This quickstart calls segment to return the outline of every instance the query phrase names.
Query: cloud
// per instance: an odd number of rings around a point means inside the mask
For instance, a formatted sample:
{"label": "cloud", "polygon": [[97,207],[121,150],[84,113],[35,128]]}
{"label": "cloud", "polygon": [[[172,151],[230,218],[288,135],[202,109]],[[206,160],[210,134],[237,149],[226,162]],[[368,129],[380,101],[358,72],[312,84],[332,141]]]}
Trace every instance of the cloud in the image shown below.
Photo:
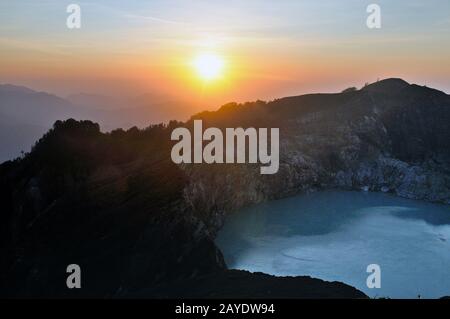
{"label": "cloud", "polygon": [[137,14],[126,13],[125,16],[127,18],[145,20],[149,20],[155,22],[170,24],[181,25],[187,25],[188,23],[171,20],[161,18],[152,16],[137,15]]}

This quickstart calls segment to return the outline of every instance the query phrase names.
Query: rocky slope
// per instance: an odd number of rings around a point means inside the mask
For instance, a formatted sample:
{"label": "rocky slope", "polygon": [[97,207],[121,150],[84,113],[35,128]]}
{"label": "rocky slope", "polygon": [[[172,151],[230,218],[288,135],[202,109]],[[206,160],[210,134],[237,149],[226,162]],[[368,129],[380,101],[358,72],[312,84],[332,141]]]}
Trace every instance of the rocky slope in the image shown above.
{"label": "rocky slope", "polygon": [[[450,201],[450,97],[444,93],[397,79],[389,79],[372,84],[360,90],[337,94],[317,94],[285,98],[268,103],[262,102],[226,105],[216,112],[205,112],[192,117],[204,119],[204,127],[280,127],[280,171],[274,175],[259,175],[259,165],[174,165],[170,159],[170,132],[179,125],[191,126],[192,122],[182,123],[171,122],[168,126],[153,126],[146,129],[117,130],[107,134],[101,133],[97,124],[71,120],[57,123],[24,158],[0,165],[0,197],[2,204],[0,239],[0,294],[7,296],[72,296],[99,297],[148,296],[154,297],[175,296],[199,297],[203,296],[364,297],[356,290],[341,283],[328,283],[308,278],[277,278],[262,275],[227,271],[221,254],[214,244],[214,236],[222,224],[225,215],[240,207],[261,201],[329,188],[359,189],[388,192],[406,197],[446,203]],[[77,262],[83,270],[83,290],[69,290],[65,287],[66,265]],[[292,289],[293,282],[300,288]]]}
{"label": "rocky slope", "polygon": [[450,203],[450,105],[450,96],[436,90],[411,84],[399,79],[388,79],[369,85],[358,91],[336,94],[317,94],[286,98],[268,103],[259,102],[240,105],[234,104],[226,105],[216,112],[206,112],[193,117],[204,121],[204,126],[226,127],[247,126],[280,128],[280,171],[274,175],[260,175],[258,165],[224,165],[220,167],[201,165],[185,167],[190,181],[189,187],[185,189],[185,195],[196,211],[210,212],[212,218],[206,218],[214,229],[220,228],[224,214],[245,205],[299,193],[332,188],[389,192],[402,197],[445,203]]}
{"label": "rocky slope", "polygon": [[[69,120],[58,123],[37,143],[32,152],[22,159],[0,165],[0,197],[2,204],[0,230],[0,297],[14,298],[33,297],[151,297],[155,298],[192,296],[207,297],[214,291],[236,296],[242,293],[241,286],[253,282],[259,282],[245,290],[248,296],[280,296],[365,297],[359,291],[341,283],[325,283],[317,279],[299,278],[291,280],[259,276],[244,272],[228,273],[221,252],[216,248],[211,231],[202,220],[206,214],[198,215],[184,199],[183,193],[187,185],[187,178],[183,171],[170,161],[170,129],[162,126],[154,126],[142,131],[133,129],[126,132],[118,130],[108,134],[101,133],[97,124],[88,121],[80,122]],[[66,266],[75,263],[81,267],[82,289],[68,289],[66,285]],[[269,292],[276,288],[271,294],[258,291],[262,284]],[[185,289],[179,290],[180,283],[190,283]],[[209,278],[197,286],[199,278]],[[215,286],[215,281],[220,281],[221,287]],[[294,291],[293,283],[300,286]]]}

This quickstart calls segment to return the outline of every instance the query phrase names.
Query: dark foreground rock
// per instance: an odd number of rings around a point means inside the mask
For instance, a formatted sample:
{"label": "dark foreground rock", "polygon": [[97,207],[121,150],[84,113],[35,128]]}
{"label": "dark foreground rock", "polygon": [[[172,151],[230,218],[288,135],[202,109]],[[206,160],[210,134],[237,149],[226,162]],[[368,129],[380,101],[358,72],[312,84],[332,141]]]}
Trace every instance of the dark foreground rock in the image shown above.
{"label": "dark foreground rock", "polygon": [[133,297],[141,297],[150,296],[154,298],[255,298],[321,298],[350,298],[357,299],[368,298],[365,294],[350,286],[339,282],[327,282],[322,280],[304,276],[292,277],[278,277],[260,273],[252,273],[245,271],[230,270],[222,272],[198,277],[194,279],[190,279],[159,287],[153,290],[149,289],[132,294]]}
{"label": "dark foreground rock", "polygon": [[[214,243],[214,237],[202,219],[206,214],[197,214],[185,201],[183,194],[187,184],[187,178],[184,172],[169,160],[169,130],[161,125],[143,131],[133,130],[126,132],[119,131],[103,135],[95,123],[70,121],[56,123],[54,128],[38,142],[32,152],[23,159],[0,165],[1,229],[0,298],[67,298],[80,297],[95,298],[102,297],[119,298],[131,296],[148,297],[185,296],[208,297],[221,291],[223,285],[223,294],[237,297],[246,292],[248,296],[301,296],[333,295],[343,297],[361,296],[355,289],[343,289],[343,284],[333,283],[325,284],[319,280],[307,279],[276,279],[272,277],[227,271],[222,255]],[[81,289],[68,289],[66,285],[66,269],[69,264],[78,264],[81,268]]]}

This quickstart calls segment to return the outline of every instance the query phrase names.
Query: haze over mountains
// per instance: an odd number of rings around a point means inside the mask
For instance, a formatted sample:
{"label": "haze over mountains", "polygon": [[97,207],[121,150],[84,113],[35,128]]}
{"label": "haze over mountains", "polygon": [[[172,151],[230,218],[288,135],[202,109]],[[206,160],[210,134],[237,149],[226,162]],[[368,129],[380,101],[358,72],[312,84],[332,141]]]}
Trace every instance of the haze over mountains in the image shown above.
{"label": "haze over mountains", "polygon": [[172,119],[185,120],[191,115],[193,107],[189,102],[179,100],[171,96],[157,95],[150,93],[131,98],[116,98],[99,95],[82,93],[71,95],[65,98],[44,92],[38,92],[26,87],[7,84],[2,84],[0,88],[0,162],[12,159],[20,155],[22,151],[26,152],[30,151],[31,147],[45,132],[49,130],[55,121],[72,118],[80,120],[89,119],[100,124],[102,131],[108,131],[118,128],[128,129],[133,126],[144,127],[154,123],[165,122]]}
{"label": "haze over mountains", "polygon": [[[134,126],[144,128],[151,124],[166,122],[170,120],[185,120],[200,110],[200,106],[173,96],[152,92],[133,97],[114,97],[103,95],[87,93],[72,94],[66,97],[62,97],[45,92],[39,92],[27,87],[8,84],[0,84],[0,163],[20,156],[22,152],[28,152],[33,144],[47,131],[51,128],[55,121],[72,118],[79,120],[90,120],[99,124],[102,131],[106,132],[117,128],[128,129]],[[280,100],[287,102],[298,97],[289,97]],[[308,95],[303,99],[308,99]]]}

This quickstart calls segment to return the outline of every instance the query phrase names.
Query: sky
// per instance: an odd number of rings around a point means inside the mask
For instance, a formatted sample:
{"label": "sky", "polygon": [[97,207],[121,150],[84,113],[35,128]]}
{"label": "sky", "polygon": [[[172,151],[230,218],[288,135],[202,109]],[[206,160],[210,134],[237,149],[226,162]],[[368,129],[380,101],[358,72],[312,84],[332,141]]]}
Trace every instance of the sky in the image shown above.
{"label": "sky", "polygon": [[[360,86],[386,77],[400,77],[410,82],[426,85],[450,92],[450,0],[398,0],[394,1],[328,0],[236,1],[160,0],[152,1],[130,0],[126,1],[104,0],[77,1],[51,0],[0,0],[0,83],[18,84],[64,96],[80,92],[131,96],[145,93],[166,94],[189,100],[204,106],[216,106],[230,101],[267,100],[285,96],[316,92],[337,92],[350,86]],[[205,53],[212,53],[224,61],[223,73],[219,79],[207,82],[198,77],[192,65],[196,57]],[[67,7],[71,2],[81,6],[81,29],[70,29],[66,27]],[[369,29],[366,24],[367,15],[366,8],[372,2],[381,6],[381,29]]]}

